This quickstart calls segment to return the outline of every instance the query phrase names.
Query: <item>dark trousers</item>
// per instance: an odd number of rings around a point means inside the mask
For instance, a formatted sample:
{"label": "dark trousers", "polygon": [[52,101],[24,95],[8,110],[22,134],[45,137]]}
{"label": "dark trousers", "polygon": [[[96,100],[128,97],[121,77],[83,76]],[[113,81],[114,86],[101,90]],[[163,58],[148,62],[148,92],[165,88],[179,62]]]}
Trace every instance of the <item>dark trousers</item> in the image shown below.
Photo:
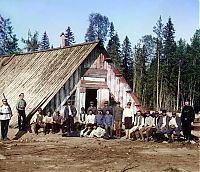
{"label": "dark trousers", "polygon": [[9,119],[7,120],[1,120],[1,139],[3,139],[3,140],[7,138],[8,129],[9,123]]}
{"label": "dark trousers", "polygon": [[25,110],[18,110],[19,116],[18,117],[18,121],[19,131],[26,131],[26,125],[25,127],[26,121],[26,119]]}
{"label": "dark trousers", "polygon": [[69,117],[66,122],[67,122],[67,131],[69,132],[74,131],[74,117],[70,116]]}
{"label": "dark trousers", "polygon": [[50,123],[45,123],[44,126],[44,133],[47,134],[48,133],[49,135],[50,129],[52,129],[52,124]]}
{"label": "dark trousers", "polygon": [[61,124],[57,123],[53,123],[53,124],[52,128],[53,126],[52,130],[55,134],[56,133],[60,132],[61,126]]}
{"label": "dark trousers", "polygon": [[191,128],[191,123],[182,123],[182,129],[185,141],[186,140],[191,140],[191,130],[192,126]]}

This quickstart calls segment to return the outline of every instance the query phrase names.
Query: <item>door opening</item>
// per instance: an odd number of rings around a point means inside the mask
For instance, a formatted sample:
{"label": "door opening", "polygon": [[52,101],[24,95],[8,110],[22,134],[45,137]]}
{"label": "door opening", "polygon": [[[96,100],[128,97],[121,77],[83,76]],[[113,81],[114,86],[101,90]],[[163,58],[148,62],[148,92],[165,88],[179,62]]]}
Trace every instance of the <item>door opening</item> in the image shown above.
{"label": "door opening", "polygon": [[93,101],[94,102],[94,106],[98,107],[97,106],[97,89],[86,89],[86,93],[85,108],[86,112],[87,110],[90,105],[90,101]]}

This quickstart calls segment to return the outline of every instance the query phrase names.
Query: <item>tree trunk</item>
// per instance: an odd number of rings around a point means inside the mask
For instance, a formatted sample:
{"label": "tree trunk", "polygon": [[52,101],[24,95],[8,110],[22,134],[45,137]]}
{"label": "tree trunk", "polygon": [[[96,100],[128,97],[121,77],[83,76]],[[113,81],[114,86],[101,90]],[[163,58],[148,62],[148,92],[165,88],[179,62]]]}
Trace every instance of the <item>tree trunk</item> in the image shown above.
{"label": "tree trunk", "polygon": [[177,112],[179,109],[179,99],[180,95],[179,97],[180,93],[180,77],[181,73],[180,68],[180,61],[179,64],[179,69],[178,73],[177,86],[177,94],[176,107]]}

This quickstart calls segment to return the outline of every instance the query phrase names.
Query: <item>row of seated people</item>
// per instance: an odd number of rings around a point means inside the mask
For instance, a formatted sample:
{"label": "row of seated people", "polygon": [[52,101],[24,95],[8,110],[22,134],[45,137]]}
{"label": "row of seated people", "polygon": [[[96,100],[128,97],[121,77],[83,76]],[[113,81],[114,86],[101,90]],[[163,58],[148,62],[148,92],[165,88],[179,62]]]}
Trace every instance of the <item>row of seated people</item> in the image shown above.
{"label": "row of seated people", "polygon": [[128,130],[126,137],[134,140],[138,139],[138,137],[143,141],[150,141],[152,138],[154,141],[161,142],[167,140],[170,142],[174,141],[172,136],[177,136],[177,140],[180,140],[181,133],[182,129],[181,124],[181,118],[174,112],[173,111],[171,116],[167,115],[167,114],[166,110],[163,110],[161,114],[157,112],[150,114],[150,112],[147,112],[143,114],[139,111],[136,113],[133,125],[130,129],[126,129]]}
{"label": "row of seated people", "polygon": [[60,131],[62,124],[62,116],[61,116],[59,111],[56,111],[54,116],[51,111],[48,111],[46,115],[43,114],[43,110],[40,108],[39,108],[37,113],[32,117],[31,124],[33,127],[34,132],[38,135],[40,127],[41,129],[42,127],[45,135],[52,131],[52,133],[56,133],[60,132]]}
{"label": "row of seated people", "polygon": [[[139,139],[143,141],[149,141],[152,139],[156,141],[161,142],[165,140],[166,138],[170,142],[174,141],[173,140],[172,135],[176,135],[178,140],[180,140],[181,125],[181,121],[180,117],[178,117],[174,111],[171,116],[167,116],[166,110],[163,110],[161,114],[157,112],[150,114],[149,110],[143,114],[139,111],[131,118],[133,118],[130,127],[127,127],[126,120],[126,116],[124,120],[122,115],[122,122],[125,126],[125,138],[134,140]],[[85,136],[90,137],[103,137],[101,136],[112,137],[113,135],[113,129],[116,128],[115,123],[115,121],[112,114],[108,111],[107,110],[105,115],[103,114],[101,109],[98,109],[98,113],[95,115],[90,111],[86,118],[85,127],[81,132],[80,135],[81,137]],[[164,136],[167,135],[167,138]]]}

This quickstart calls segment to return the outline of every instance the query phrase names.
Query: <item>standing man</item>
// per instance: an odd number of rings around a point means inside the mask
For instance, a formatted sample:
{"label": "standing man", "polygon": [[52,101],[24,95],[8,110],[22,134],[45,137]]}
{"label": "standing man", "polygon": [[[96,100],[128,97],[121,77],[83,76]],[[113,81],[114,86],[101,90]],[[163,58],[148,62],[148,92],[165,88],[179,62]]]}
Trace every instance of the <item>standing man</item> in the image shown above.
{"label": "standing man", "polygon": [[68,99],[67,104],[64,108],[64,112],[63,112],[64,114],[63,115],[64,121],[66,121],[67,128],[67,132],[71,133],[72,132],[74,131],[74,117],[76,116],[77,112],[76,108],[72,105],[71,104],[71,100],[69,100]]}
{"label": "standing man", "polygon": [[11,120],[12,113],[10,105],[7,103],[7,99],[3,98],[5,99],[2,100],[3,104],[4,105],[0,106],[0,113],[1,129],[1,140],[10,140],[7,137],[9,122],[10,118]]}
{"label": "standing man", "polygon": [[120,138],[121,136],[122,121],[123,111],[124,110],[121,106],[120,108],[120,102],[116,102],[116,105],[113,110],[114,119],[116,134],[116,136]]}
{"label": "standing man", "polygon": [[110,107],[107,100],[106,102],[105,100],[104,105],[102,109],[104,115],[105,115],[107,110],[112,114],[113,114],[113,110],[111,106]]}
{"label": "standing man", "polygon": [[191,128],[193,124],[195,117],[195,113],[193,107],[192,108],[189,104],[189,100],[186,100],[185,103],[185,105],[182,110],[181,117],[182,127],[184,138],[186,142],[190,142],[191,138]]}
{"label": "standing man", "polygon": [[87,115],[91,109],[93,113],[95,116],[97,113],[97,109],[94,105],[94,102],[92,101],[90,101],[90,105],[87,110]]}
{"label": "standing man", "polygon": [[18,114],[18,121],[19,131],[26,131],[25,120],[26,122],[26,113],[25,115],[26,101],[24,99],[24,93],[21,93],[19,96],[19,100],[17,102],[16,107]]}

